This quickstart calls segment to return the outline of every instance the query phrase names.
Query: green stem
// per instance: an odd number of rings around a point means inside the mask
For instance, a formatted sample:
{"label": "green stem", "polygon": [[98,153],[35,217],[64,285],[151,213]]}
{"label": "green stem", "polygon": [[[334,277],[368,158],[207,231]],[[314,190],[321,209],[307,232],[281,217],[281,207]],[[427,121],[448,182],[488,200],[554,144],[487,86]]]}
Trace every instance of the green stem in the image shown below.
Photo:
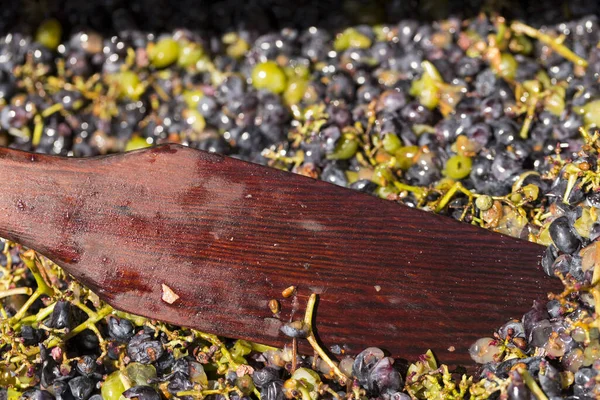
{"label": "green stem", "polygon": [[308,326],[309,332],[307,338],[308,342],[323,361],[333,370],[339,381],[342,385],[346,384],[349,378],[345,375],[331,359],[318,343],[314,335],[312,327],[312,323],[315,305],[317,297],[316,293],[312,293],[308,301],[305,315],[304,320],[305,325]]}
{"label": "green stem", "polygon": [[17,322],[12,328],[17,329],[23,325],[32,324],[36,322],[40,322],[50,315],[53,311],[55,307],[56,302],[41,310],[35,315],[31,315],[24,318]]}
{"label": "green stem", "polygon": [[585,68],[588,66],[588,62],[584,59],[580,57],[554,38],[536,29],[521,22],[516,21],[511,24],[511,29],[516,33],[523,34],[536,39],[548,45],[557,53],[577,65]]}
{"label": "green stem", "polygon": [[10,296],[22,294],[27,295],[31,295],[32,293],[32,289],[28,287],[17,287],[19,288],[14,288],[1,291],[0,292],[0,298],[8,297]]}
{"label": "green stem", "polygon": [[539,400],[548,400],[547,396],[544,393],[535,380],[526,369],[522,368],[517,368],[517,372],[521,375],[525,383],[534,396]]}

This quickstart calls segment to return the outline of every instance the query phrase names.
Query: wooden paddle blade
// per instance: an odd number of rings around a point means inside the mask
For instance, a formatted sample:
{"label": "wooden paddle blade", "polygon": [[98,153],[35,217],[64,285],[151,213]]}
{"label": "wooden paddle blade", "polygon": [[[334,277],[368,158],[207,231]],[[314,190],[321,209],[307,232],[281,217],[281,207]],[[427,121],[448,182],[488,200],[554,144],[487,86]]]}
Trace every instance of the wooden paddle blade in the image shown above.
{"label": "wooden paddle blade", "polygon": [[[536,299],[544,299],[548,291],[561,289],[560,281],[548,278],[538,267],[543,247],[377,198],[312,179],[176,145],[167,145],[131,153],[90,159],[65,159],[5,150],[0,151],[0,177],[4,189],[0,195],[2,236],[23,243],[52,259],[118,309],[226,336],[279,345],[290,342],[280,331],[281,324],[301,317],[308,297],[313,292],[320,295],[316,315],[316,329],[323,344],[346,346],[351,355],[372,344],[389,350],[392,355],[414,359],[431,347],[445,363],[471,363],[467,349],[476,338],[489,335],[509,318],[520,318]],[[281,315],[273,315],[267,305],[272,298],[281,301]],[[283,299],[281,291],[291,285],[297,286],[297,297]],[[171,304],[161,298],[170,288],[178,298]]]}

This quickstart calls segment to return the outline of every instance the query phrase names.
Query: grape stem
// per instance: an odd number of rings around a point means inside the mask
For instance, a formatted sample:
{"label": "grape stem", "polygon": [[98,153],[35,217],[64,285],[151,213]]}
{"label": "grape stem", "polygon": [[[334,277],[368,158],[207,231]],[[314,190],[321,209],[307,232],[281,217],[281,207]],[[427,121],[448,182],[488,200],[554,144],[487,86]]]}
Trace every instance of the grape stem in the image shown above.
{"label": "grape stem", "polygon": [[529,389],[535,397],[539,400],[548,400],[548,397],[544,393],[535,380],[526,369],[522,368],[517,368],[517,371],[521,376],[523,380]]}
{"label": "grape stem", "polygon": [[331,359],[318,343],[314,334],[312,327],[312,323],[315,305],[316,304],[317,296],[314,292],[310,296],[308,301],[304,319],[305,324],[308,328],[308,334],[306,338],[315,351],[321,358],[331,369],[338,378],[341,385],[345,385],[349,379],[338,367]]}
{"label": "grape stem", "polygon": [[543,33],[536,29],[521,22],[515,21],[511,23],[511,30],[516,33],[523,34],[536,39],[550,46],[555,51],[566,59],[579,66],[586,68],[588,64],[586,60],[580,57],[565,46],[557,39],[550,36],[550,35]]}

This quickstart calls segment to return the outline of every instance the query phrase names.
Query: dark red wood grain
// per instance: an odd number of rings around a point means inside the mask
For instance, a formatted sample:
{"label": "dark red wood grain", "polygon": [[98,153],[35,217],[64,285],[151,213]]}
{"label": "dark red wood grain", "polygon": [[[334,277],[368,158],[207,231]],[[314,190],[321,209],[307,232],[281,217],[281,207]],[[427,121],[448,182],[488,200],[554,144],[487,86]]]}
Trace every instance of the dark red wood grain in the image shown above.
{"label": "dark red wood grain", "polygon": [[[278,345],[290,342],[278,331],[282,322],[301,317],[309,294],[320,294],[316,321],[319,337],[326,346],[346,345],[353,354],[370,345],[380,346],[397,356],[413,359],[431,347],[444,363],[470,363],[467,347],[479,337],[488,336],[510,317],[520,318],[531,306],[534,299],[544,299],[548,291],[560,289],[560,283],[545,276],[538,266],[543,247],[532,244],[312,179],[176,145],[168,145],[131,153],[88,159],[68,159],[0,149],[0,235],[31,247],[56,262],[118,309],[222,335]],[[181,298],[171,305],[161,300],[161,283],[170,287]],[[274,297],[283,303],[280,318],[274,317],[266,304]],[[298,299],[282,299],[281,291],[292,284],[298,287]]]}

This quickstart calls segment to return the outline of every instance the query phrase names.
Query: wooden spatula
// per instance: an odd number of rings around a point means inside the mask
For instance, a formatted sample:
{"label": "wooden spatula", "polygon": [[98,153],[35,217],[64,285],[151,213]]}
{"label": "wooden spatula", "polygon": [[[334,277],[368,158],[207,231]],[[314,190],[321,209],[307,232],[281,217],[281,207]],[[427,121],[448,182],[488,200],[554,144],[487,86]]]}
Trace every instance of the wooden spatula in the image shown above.
{"label": "wooden spatula", "polygon": [[[174,144],[129,153],[86,159],[60,158],[0,148],[0,236],[33,248],[60,265],[114,307],[140,315],[227,336],[280,346],[291,341],[279,331],[281,324],[300,317],[311,293],[319,294],[315,327],[324,346],[346,346],[351,355],[368,346],[380,346],[395,356],[415,358],[430,348],[446,363],[471,363],[467,349],[476,338],[489,335],[509,318],[518,318],[531,307],[534,299],[544,299],[548,291],[561,289],[560,281],[548,278],[538,267],[543,247],[319,181]],[[268,308],[270,299],[279,299],[282,310],[278,318]],[[297,298],[282,298],[282,289],[297,286]],[[171,303],[162,299],[165,289],[180,297]]]}

